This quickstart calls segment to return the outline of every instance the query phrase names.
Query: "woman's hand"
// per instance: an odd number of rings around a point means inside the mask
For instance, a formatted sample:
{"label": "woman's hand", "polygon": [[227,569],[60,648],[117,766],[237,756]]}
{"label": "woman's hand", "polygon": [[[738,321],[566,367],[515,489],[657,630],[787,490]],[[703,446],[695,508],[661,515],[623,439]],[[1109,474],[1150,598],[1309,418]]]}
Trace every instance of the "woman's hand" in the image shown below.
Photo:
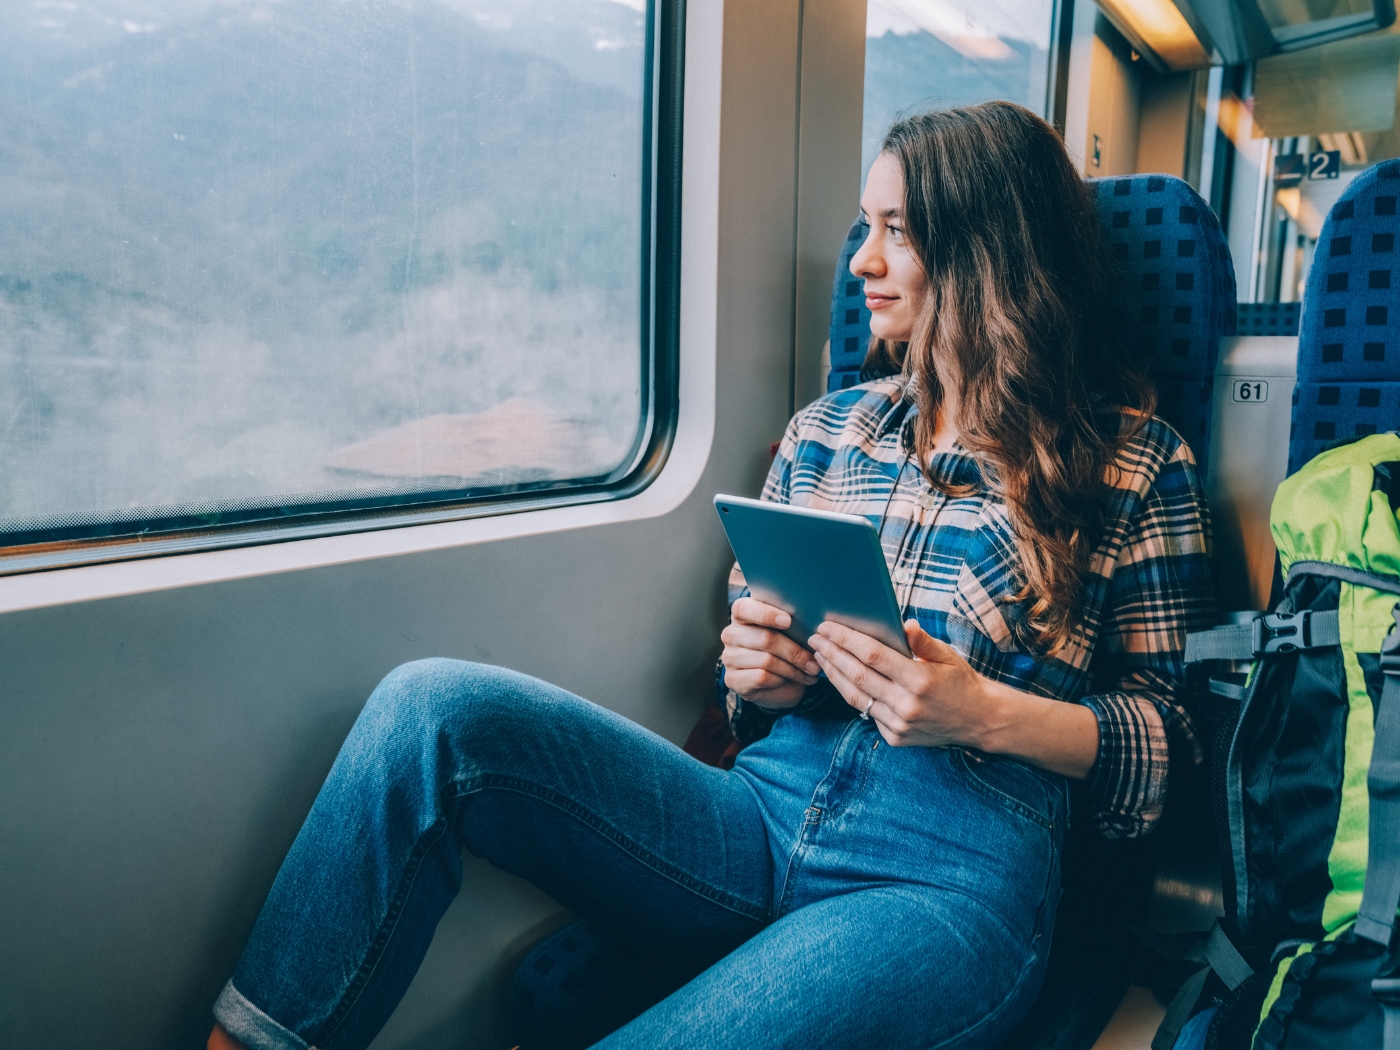
{"label": "woman's hand", "polygon": [[953,647],[928,635],[912,618],[903,625],[914,659],[910,659],[869,636],[827,620],[809,641],[820,667],[849,704],[874,720],[885,740],[893,746],[963,746],[981,748],[987,726],[994,718],[990,681],[977,673]]}
{"label": "woman's hand", "polygon": [[1065,776],[1083,780],[1093,769],[1099,746],[1098,718],[1088,707],[1029,694],[979,675],[953,647],[928,635],[913,619],[903,625],[914,660],[904,656],[875,639],[832,622],[824,622],[809,642],[823,671],[849,704],[875,721],[882,737],[892,746],[965,747],[1013,757]]}
{"label": "woman's hand", "polygon": [[791,617],[785,612],[748,596],[736,600],[731,609],[731,623],[721,633],[724,649],[721,657],[727,686],[744,698],[765,707],[781,708],[794,706],[801,700],[806,688],[816,682],[819,668],[810,652],[780,632],[791,626]]}

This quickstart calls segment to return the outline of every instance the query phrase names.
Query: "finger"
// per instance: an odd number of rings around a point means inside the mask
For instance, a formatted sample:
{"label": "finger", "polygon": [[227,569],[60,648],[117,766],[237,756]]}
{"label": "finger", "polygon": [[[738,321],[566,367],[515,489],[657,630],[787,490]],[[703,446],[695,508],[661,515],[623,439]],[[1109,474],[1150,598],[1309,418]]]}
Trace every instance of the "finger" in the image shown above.
{"label": "finger", "polygon": [[767,708],[790,708],[800,703],[806,688],[797,683],[785,682],[782,686],[770,688],[759,688],[739,695],[745,700],[754,702]]}
{"label": "finger", "polygon": [[877,728],[881,736],[890,747],[899,747],[908,746],[909,742],[905,736],[901,733],[896,731],[886,724],[875,717]]}
{"label": "finger", "polygon": [[826,674],[828,679],[850,706],[863,713],[871,708],[875,699],[863,691],[838,669],[823,658],[820,653],[816,655]]}
{"label": "finger", "polygon": [[888,678],[894,678],[904,666],[913,663],[909,659],[870,636],[831,621],[824,621],[817,629],[818,635],[828,639],[854,656],[867,666],[874,668]]}
{"label": "finger", "polygon": [[912,728],[910,723],[896,714],[880,701],[876,701],[870,712],[872,719],[878,723],[882,730],[887,730],[886,739],[892,742],[901,741],[906,738]]}
{"label": "finger", "polygon": [[950,645],[929,635],[919,624],[917,620],[911,618],[904,623],[904,630],[911,649],[917,659],[926,662],[946,663],[951,662],[962,662],[961,654]]}
{"label": "finger", "polygon": [[910,724],[893,711],[887,704],[863,692],[836,668],[829,666],[825,668],[828,678],[851,706],[868,715],[877,723],[885,739],[892,743],[902,742],[902,735],[909,731]]}
{"label": "finger", "polygon": [[744,624],[732,623],[721,632],[721,640],[728,646],[768,652],[810,674],[816,674],[819,670],[809,651],[783,634],[770,629]]}
{"label": "finger", "polygon": [[821,666],[830,673],[832,666],[864,693],[879,699],[892,699],[900,687],[852,653],[819,633],[809,640],[815,656],[824,661]]}
{"label": "finger", "polygon": [[760,601],[750,596],[745,596],[735,601],[730,611],[733,621],[752,624],[785,631],[792,625],[791,616],[784,611]]}
{"label": "finger", "polygon": [[725,668],[725,685],[742,697],[751,697],[792,684],[789,680],[780,677],[766,670],[732,670]]}
{"label": "finger", "polygon": [[817,680],[816,674],[807,672],[797,667],[771,653],[747,648],[726,647],[722,656],[726,669],[732,668],[736,670],[764,670],[790,681],[798,681],[806,685],[813,685]]}

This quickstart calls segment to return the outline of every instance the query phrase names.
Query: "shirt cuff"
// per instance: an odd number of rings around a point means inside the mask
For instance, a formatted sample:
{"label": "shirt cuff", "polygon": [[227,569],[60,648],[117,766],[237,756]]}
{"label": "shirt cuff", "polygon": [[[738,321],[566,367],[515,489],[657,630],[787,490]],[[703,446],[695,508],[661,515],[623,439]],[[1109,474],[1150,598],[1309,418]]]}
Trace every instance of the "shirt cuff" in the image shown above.
{"label": "shirt cuff", "polygon": [[1167,735],[1160,715],[1150,698],[1127,693],[1114,693],[1088,697],[1081,702],[1096,715],[1099,725],[1098,755],[1088,783],[1094,821],[1100,833],[1109,838],[1135,838],[1146,834],[1161,816],[1166,794],[1169,757]]}
{"label": "shirt cuff", "polygon": [[807,687],[802,700],[795,705],[784,708],[767,708],[745,699],[726,686],[723,663],[717,662],[715,677],[716,695],[734,734],[742,747],[767,735],[778,718],[791,714],[806,714],[822,710],[843,710],[844,701],[833,685],[822,675],[814,685]]}

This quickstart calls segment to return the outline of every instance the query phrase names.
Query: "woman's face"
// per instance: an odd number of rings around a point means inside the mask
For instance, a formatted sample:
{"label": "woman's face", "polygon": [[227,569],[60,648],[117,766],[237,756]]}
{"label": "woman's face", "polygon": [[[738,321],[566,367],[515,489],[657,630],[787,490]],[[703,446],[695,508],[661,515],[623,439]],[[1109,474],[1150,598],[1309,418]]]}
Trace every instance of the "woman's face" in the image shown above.
{"label": "woman's face", "polygon": [[921,265],[905,237],[903,209],[904,187],[899,165],[892,155],[883,152],[870,168],[861,202],[862,218],[870,225],[867,238],[851,260],[850,271],[863,280],[867,307],[871,310],[871,330],[874,336],[888,341],[905,342],[910,339],[927,289],[927,280]]}

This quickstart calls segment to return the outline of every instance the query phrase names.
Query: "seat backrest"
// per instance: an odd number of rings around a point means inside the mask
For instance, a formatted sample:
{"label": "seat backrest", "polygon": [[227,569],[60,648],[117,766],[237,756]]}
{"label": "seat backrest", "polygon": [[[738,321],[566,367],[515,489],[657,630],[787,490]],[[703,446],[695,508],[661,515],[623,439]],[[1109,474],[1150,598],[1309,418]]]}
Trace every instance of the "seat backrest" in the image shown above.
{"label": "seat backrest", "polygon": [[1126,291],[1132,298],[1133,340],[1158,391],[1158,414],[1173,426],[1193,449],[1201,476],[1205,476],[1210,443],[1211,395],[1221,337],[1234,332],[1236,295],[1234,273],[1226,238],[1212,209],[1185,181],[1169,175],[1146,174],[1090,180],[1098,212],[1126,281]]}
{"label": "seat backrest", "polygon": [[870,341],[870,312],[865,305],[862,279],[854,277],[850,270],[851,259],[864,241],[865,227],[858,218],[851,227],[843,244],[834,273],[829,339],[830,369],[827,386],[828,392],[850,387],[861,381],[860,372]]}
{"label": "seat backrest", "polygon": [[[1234,331],[1235,279],[1227,243],[1215,214],[1184,180],[1164,175],[1137,175],[1090,180],[1101,222],[1112,242],[1114,254],[1126,273],[1127,288],[1133,299],[1133,340],[1144,355],[1159,396],[1159,412],[1192,446],[1204,475],[1211,414],[1211,388],[1221,337]],[[830,335],[829,392],[857,384],[870,339],[869,312],[864,305],[862,281],[850,275],[849,262],[862,243],[864,228],[858,221],[847,234],[834,275]]]}
{"label": "seat backrest", "polygon": [[1297,336],[1301,302],[1275,303],[1242,303],[1236,303],[1236,325],[1234,335],[1250,337],[1288,337]]}
{"label": "seat backrest", "polygon": [[1331,209],[1323,225],[1306,282],[1299,333],[1298,382],[1295,393],[1288,471],[1292,473],[1320,452],[1355,438],[1400,427],[1400,284],[1395,244],[1400,227],[1396,198],[1400,197],[1400,159],[1383,161],[1357,176]]}

